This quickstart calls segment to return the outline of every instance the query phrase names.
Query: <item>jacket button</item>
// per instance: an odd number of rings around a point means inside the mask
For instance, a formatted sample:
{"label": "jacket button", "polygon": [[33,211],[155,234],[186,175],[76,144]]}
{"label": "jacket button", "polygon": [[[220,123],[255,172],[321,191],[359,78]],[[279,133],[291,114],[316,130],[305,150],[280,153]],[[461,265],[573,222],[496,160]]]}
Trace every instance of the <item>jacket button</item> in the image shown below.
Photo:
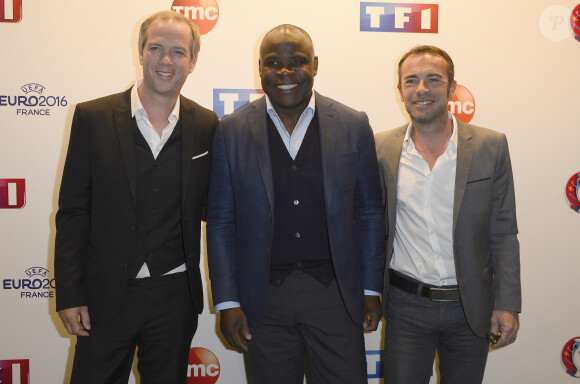
{"label": "jacket button", "polygon": [[131,264],[130,262],[125,262],[124,265],[125,268],[129,268]]}
{"label": "jacket button", "polygon": [[138,229],[139,228],[137,223],[133,223],[131,226],[131,227],[133,231],[137,231]]}

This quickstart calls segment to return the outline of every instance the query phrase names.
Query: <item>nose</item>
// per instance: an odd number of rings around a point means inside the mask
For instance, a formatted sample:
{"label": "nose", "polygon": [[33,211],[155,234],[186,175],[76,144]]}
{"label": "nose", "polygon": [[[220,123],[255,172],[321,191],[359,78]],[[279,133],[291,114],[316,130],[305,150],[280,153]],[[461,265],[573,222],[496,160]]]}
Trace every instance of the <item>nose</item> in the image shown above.
{"label": "nose", "polygon": [[278,70],[278,74],[284,76],[286,76],[294,72],[293,71],[293,70],[287,67],[288,66],[283,66]]}
{"label": "nose", "polygon": [[172,60],[171,53],[169,52],[164,52],[161,57],[160,62],[164,64],[172,64],[173,62],[173,58]]}
{"label": "nose", "polygon": [[427,83],[424,79],[420,79],[418,84],[417,87],[417,92],[425,92],[429,90],[428,86],[427,88]]}

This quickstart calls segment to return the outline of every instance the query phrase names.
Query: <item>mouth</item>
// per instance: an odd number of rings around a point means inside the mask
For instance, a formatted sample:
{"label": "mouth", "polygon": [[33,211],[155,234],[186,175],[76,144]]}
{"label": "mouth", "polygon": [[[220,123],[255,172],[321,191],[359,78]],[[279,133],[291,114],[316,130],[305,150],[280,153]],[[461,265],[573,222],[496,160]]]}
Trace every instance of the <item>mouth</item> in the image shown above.
{"label": "mouth", "polygon": [[157,75],[158,73],[161,77],[168,78],[173,76],[173,73],[157,71]]}
{"label": "mouth", "polygon": [[434,101],[414,101],[413,104],[418,105],[428,105],[434,103]]}
{"label": "mouth", "polygon": [[298,85],[296,84],[288,84],[284,85],[278,85],[277,88],[283,90],[288,90],[292,89]]}

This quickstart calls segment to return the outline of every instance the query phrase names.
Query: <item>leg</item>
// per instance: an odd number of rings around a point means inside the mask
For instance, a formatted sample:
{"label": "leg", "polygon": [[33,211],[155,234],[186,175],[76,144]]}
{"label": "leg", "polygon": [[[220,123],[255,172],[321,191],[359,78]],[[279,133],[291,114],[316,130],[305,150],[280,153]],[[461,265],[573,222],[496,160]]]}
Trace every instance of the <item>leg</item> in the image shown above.
{"label": "leg", "polygon": [[446,317],[445,322],[449,325],[441,334],[438,348],[439,360],[439,365],[441,376],[441,384],[480,384],[483,379],[484,373],[489,347],[488,340],[476,337],[469,327],[460,303],[453,303],[456,305],[449,305],[450,308],[445,311],[444,316]]}
{"label": "leg", "polygon": [[253,384],[302,384],[304,375],[304,348],[301,336],[298,331],[295,315],[293,300],[290,294],[290,276],[280,287],[269,285],[267,295],[267,309],[263,323],[259,326],[251,328],[253,339],[248,341],[248,357],[250,372]]}
{"label": "leg", "polygon": [[90,335],[86,337],[77,337],[71,380],[71,384],[126,384],[130,375],[138,332],[140,325],[139,317],[142,312],[142,298],[138,289],[129,289],[125,293],[125,297],[113,319],[105,323],[92,321]]}
{"label": "leg", "polygon": [[143,324],[137,342],[138,367],[142,384],[149,384],[168,383],[183,384],[187,381],[188,359],[192,339],[197,327],[198,318],[193,306],[186,272],[176,274],[162,277],[143,288],[145,304],[145,312],[142,320]]}
{"label": "leg", "polygon": [[305,273],[297,272],[291,276],[291,280],[294,299],[298,306],[297,315],[299,323],[299,328],[302,334],[306,348],[307,367],[313,384],[360,384],[367,383],[367,374],[363,327],[354,323],[350,317],[342,301],[336,280],[327,287],[311,276]]}
{"label": "leg", "polygon": [[385,315],[386,319],[386,333],[384,359],[385,367],[385,384],[411,384],[429,383],[432,372],[437,344],[437,325],[439,317],[439,308],[428,299],[405,292],[391,286],[389,291],[387,311]]}

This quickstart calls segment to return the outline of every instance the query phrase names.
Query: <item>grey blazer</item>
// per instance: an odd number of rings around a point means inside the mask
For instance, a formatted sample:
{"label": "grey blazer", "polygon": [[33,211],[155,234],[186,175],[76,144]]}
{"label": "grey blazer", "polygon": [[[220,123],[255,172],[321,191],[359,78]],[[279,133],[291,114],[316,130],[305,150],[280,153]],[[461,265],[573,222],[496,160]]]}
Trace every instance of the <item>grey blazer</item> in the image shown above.
{"label": "grey blazer", "polygon": [[[513,177],[506,135],[491,130],[458,122],[458,147],[453,216],[453,245],[456,273],[464,310],[468,323],[476,335],[483,337],[490,328],[491,312],[495,310],[521,311],[521,293],[518,231],[517,226]],[[386,263],[387,269],[392,255],[396,216],[398,172],[400,155],[407,127],[406,125],[393,130],[377,134],[375,138],[386,212],[387,238],[387,252]],[[389,274],[385,272],[383,308],[386,314],[389,288]]]}

